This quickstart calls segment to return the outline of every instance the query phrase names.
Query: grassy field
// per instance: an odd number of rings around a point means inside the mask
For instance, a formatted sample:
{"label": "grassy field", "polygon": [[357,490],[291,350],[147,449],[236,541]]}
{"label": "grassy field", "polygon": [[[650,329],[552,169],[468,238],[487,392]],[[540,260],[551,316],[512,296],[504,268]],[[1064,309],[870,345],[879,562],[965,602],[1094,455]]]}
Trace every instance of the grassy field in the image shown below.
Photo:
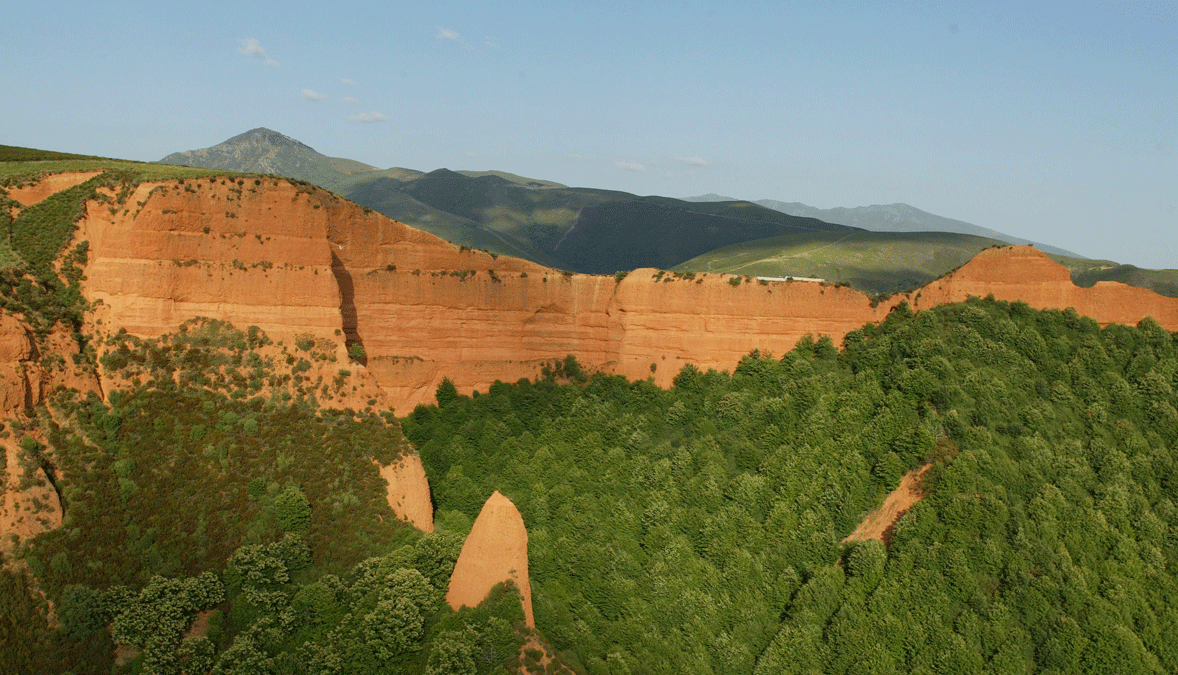
{"label": "grassy field", "polygon": [[893,293],[918,287],[962,265],[982,250],[1003,243],[993,239],[949,233],[888,233],[855,231],[851,232],[821,232],[785,235],[728,246],[699,256],[675,267],[676,271],[722,272],[771,277],[808,277],[848,283],[857,288],[871,293]]}

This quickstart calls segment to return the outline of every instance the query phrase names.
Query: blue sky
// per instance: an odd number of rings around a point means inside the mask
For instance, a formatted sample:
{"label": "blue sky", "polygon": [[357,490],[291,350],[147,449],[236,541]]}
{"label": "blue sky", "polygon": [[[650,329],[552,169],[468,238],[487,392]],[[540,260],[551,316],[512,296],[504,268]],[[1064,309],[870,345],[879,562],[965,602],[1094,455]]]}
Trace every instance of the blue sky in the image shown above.
{"label": "blue sky", "polygon": [[569,184],[679,197],[714,192],[740,198],[797,201],[824,208],[898,202],[1097,257],[1151,267],[1178,267],[1178,2],[1018,3],[550,2],[403,2],[325,3],[10,3],[0,46],[0,143],[152,161],[174,151],[206,147],[257,126],[274,128],[323,152],[383,167],[497,169]]}

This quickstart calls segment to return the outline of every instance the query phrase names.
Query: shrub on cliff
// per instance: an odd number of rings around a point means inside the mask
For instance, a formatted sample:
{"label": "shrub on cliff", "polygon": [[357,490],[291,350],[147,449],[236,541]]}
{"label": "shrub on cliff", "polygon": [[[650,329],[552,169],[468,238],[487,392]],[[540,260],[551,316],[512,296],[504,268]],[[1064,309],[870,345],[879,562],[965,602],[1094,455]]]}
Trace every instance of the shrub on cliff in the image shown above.
{"label": "shrub on cliff", "polygon": [[359,363],[364,363],[367,357],[365,348],[359,344],[353,344],[348,347],[348,355],[350,360]]}

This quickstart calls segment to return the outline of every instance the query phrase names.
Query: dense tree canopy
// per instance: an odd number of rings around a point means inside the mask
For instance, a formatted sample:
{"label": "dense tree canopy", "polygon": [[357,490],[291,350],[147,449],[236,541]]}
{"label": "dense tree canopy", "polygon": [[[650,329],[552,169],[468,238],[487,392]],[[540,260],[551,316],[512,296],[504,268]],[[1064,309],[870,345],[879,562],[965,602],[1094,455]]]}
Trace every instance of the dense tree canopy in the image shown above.
{"label": "dense tree canopy", "polygon": [[[806,339],[779,359],[754,351],[730,374],[684,368],[670,389],[587,372],[571,358],[553,364],[539,380],[494,384],[488,393],[464,396],[447,383],[437,401],[400,421],[372,413],[322,411],[306,393],[284,397],[232,374],[260,367],[259,382],[293,382],[250,353],[264,336],[234,333],[220,349],[184,338],[128,344],[109,367],[146,369],[140,383],[102,400],[68,395],[10,431],[30,435],[28,456],[49,452],[60,465],[70,511],[65,525],[20,547],[29,574],[0,573],[2,613],[25,639],[0,643],[6,661],[32,669],[108,672],[113,640],[140,648],[128,667],[146,673],[497,673],[522,665],[540,673],[539,651],[522,657],[522,610],[513,588],[500,588],[481,607],[453,612],[441,601],[463,539],[489,494],[497,489],[514,500],[527,526],[536,627],[562,654],[549,671],[601,673],[1144,673],[1178,671],[1178,473],[1178,343],[1154,322],[1103,328],[1071,311],[1035,311],[1023,304],[973,300],[916,314],[901,306],[884,322],[849,334],[841,351],[827,339]],[[438,531],[428,536],[394,524],[370,464],[372,455],[389,460],[402,450],[401,430],[419,449],[432,485]],[[841,543],[907,472],[925,465],[924,497],[879,541]],[[207,635],[185,634],[198,611]],[[58,627],[48,626],[46,599],[58,607]],[[147,377],[174,368],[180,378]]]}

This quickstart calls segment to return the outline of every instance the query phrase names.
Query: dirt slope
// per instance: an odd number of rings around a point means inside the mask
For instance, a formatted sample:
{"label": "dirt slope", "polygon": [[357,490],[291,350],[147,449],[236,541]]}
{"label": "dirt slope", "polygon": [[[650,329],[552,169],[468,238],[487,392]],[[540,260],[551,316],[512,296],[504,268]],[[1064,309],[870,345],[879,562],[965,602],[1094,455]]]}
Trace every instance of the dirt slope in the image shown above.
{"label": "dirt slope", "polygon": [[452,574],[446,599],[451,608],[456,610],[465,606],[477,606],[497,584],[512,581],[520,591],[527,627],[535,628],[532,609],[530,585],[528,574],[527,532],[519,512],[509,499],[496,490],[486,502],[464,544]]}
{"label": "dirt slope", "polygon": [[428,533],[434,531],[433,513],[428,480],[419,454],[406,452],[395,462],[387,466],[378,465],[381,477],[387,482],[387,502],[399,519],[408,522],[418,529]]}
{"label": "dirt slope", "polygon": [[887,495],[881,505],[866,516],[851,534],[844,539],[841,543],[876,539],[888,545],[892,528],[904,514],[925,496],[920,486],[921,479],[932,465],[930,464],[906,473],[901,479],[899,486]]}
{"label": "dirt slope", "polygon": [[97,171],[69,172],[44,175],[37,182],[15,187],[7,188],[8,196],[25,207],[31,206],[42,201],[54,193],[64,190],[82,183],[103,171]]}
{"label": "dirt slope", "polygon": [[7,560],[18,544],[37,535],[55,528],[61,524],[63,515],[60,499],[43,469],[39,467],[33,468],[26,474],[20,463],[21,451],[16,437],[9,436],[0,440],[0,451],[6,456],[6,469],[0,472],[0,552]]}

